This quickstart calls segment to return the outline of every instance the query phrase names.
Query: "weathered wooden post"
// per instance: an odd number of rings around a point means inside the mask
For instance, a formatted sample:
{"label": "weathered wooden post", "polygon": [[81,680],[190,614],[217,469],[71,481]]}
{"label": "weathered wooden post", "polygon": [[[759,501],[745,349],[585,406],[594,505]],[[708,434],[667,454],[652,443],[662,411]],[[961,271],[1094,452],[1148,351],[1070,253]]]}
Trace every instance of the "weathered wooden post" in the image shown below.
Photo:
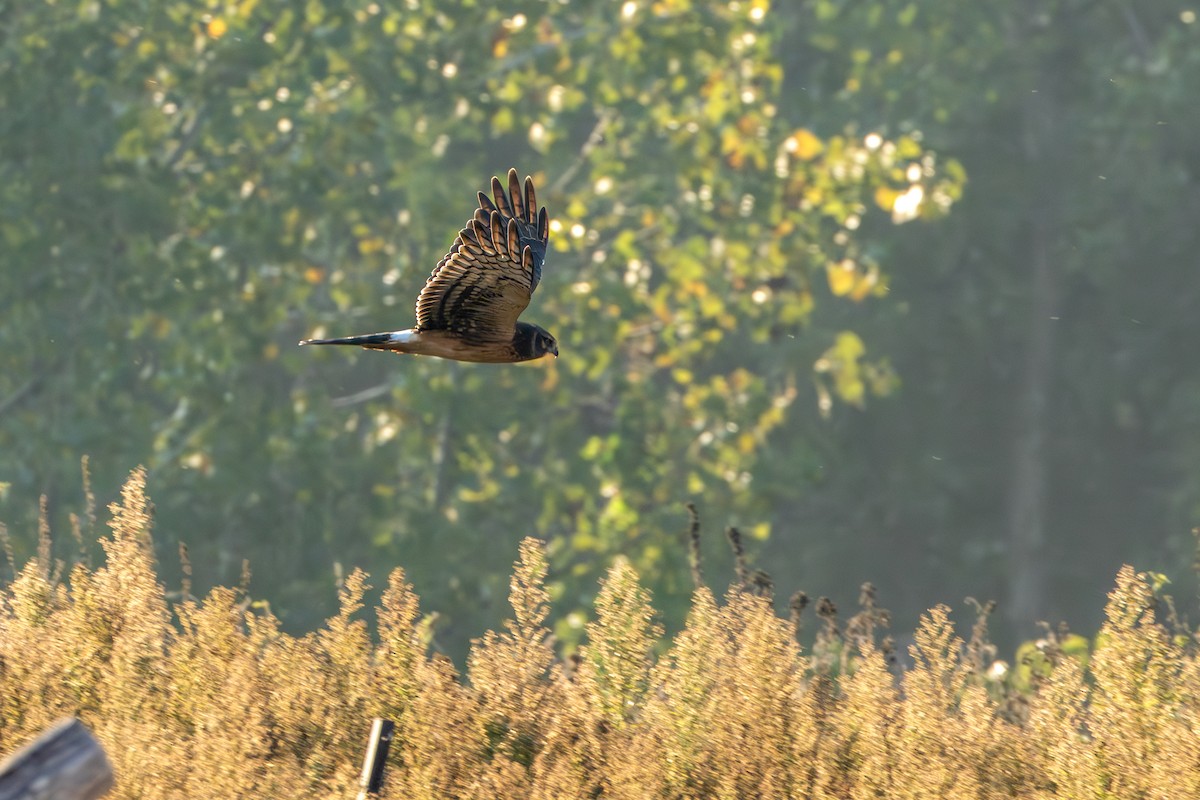
{"label": "weathered wooden post", "polygon": [[0,764],[0,800],[94,800],[106,794],[114,785],[112,769],[101,746],[82,723],[77,718],[64,718],[42,733],[38,738],[12,754]]}
{"label": "weathered wooden post", "polygon": [[394,732],[394,723],[390,720],[375,718],[372,725],[360,780],[361,789],[357,800],[367,800],[371,796],[378,794],[382,787],[386,760]]}

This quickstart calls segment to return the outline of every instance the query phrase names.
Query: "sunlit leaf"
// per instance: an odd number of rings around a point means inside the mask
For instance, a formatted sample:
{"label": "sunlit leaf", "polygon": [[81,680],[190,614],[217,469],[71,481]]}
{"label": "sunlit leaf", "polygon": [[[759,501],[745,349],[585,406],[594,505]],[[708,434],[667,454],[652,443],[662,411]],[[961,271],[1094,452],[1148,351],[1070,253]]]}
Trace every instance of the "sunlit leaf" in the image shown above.
{"label": "sunlit leaf", "polygon": [[877,206],[886,211],[891,212],[894,207],[895,203],[901,192],[887,184],[876,187],[874,194],[874,200]]}
{"label": "sunlit leaf", "polygon": [[787,149],[801,159],[806,161],[814,158],[824,150],[824,143],[813,133],[806,129],[801,129],[793,133],[787,142]]}
{"label": "sunlit leaf", "polygon": [[828,280],[831,292],[836,296],[844,296],[850,293],[855,287],[859,280],[856,264],[849,260],[844,260],[835,264],[828,264],[826,268]]}

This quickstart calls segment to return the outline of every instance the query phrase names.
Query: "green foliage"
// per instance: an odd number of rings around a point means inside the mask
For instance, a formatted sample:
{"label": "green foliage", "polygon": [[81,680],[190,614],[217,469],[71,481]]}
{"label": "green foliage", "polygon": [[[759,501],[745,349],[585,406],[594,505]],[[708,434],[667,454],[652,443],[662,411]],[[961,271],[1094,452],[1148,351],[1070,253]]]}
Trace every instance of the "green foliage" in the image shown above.
{"label": "green foliage", "polygon": [[[474,554],[472,570],[441,581],[422,569],[420,588],[447,611],[445,635],[458,647],[492,615],[513,530],[535,530],[557,542],[548,555],[564,578],[549,591],[573,608],[585,604],[610,555],[622,552],[663,591],[681,620],[687,593],[668,577],[671,547],[651,530],[668,529],[672,505],[697,494],[716,515],[766,516],[762,487],[791,482],[810,445],[787,427],[812,407],[811,383],[827,412],[834,399],[856,406],[895,387],[895,377],[862,337],[813,317],[826,302],[856,304],[886,293],[887,277],[860,228],[877,219],[939,216],[960,196],[963,173],[922,146],[918,133],[865,136],[851,118],[793,102],[773,10],[767,3],[525,4],[502,8],[473,2],[342,5],[248,0],[202,10],[175,0],[121,0],[103,4],[36,3],[5,25],[0,76],[0,191],[0,311],[0,474],[22,497],[48,491],[56,516],[64,506],[58,489],[74,482],[56,466],[91,452],[104,495],[124,468],[147,459],[158,486],[159,516],[188,542],[199,581],[234,581],[244,557],[263,565],[253,587],[299,626],[316,620],[308,602],[333,564],[436,563],[445,548]],[[489,177],[512,164],[534,175],[552,215],[552,257],[529,316],[558,334],[564,354],[557,362],[511,370],[294,349],[300,336],[406,326],[411,301]]]}
{"label": "green foliage", "polygon": [[992,672],[981,624],[965,648],[942,606],[927,613],[911,647],[912,668],[898,672],[866,618],[878,619],[869,591],[858,616],[831,645],[856,652],[835,679],[796,643],[792,624],[776,616],[768,600],[734,586],[720,605],[706,586],[696,590],[686,626],[672,643],[658,642],[646,591],[628,564],[614,565],[601,591],[586,650],[578,661],[559,662],[547,643],[545,545],[529,538],[521,544],[510,587],[514,616],[506,630],[477,639],[469,657],[469,680],[461,682],[445,656],[427,654],[416,598],[397,569],[378,609],[379,642],[373,643],[360,616],[366,575],[350,574],[339,592],[340,610],[313,634],[293,637],[268,612],[251,610],[239,591],[218,587],[202,600],[184,597],[170,606],[149,558],[144,473],[136,471],[128,481],[104,542],[106,563],[94,570],[79,566],[65,583],[31,559],[0,595],[0,753],[17,747],[62,714],[77,714],[97,733],[117,771],[116,798],[352,797],[371,716],[385,715],[398,723],[387,766],[384,797],[845,798],[1192,797],[1200,788],[1196,708],[1200,708],[1200,659],[1195,631],[1175,636],[1160,617],[1152,576],[1122,568],[1106,611],[1107,621],[1088,666],[1049,647],[1050,668],[1023,698],[1023,716],[987,692],[980,671]]}
{"label": "green foliage", "polygon": [[[1118,563],[1136,561],[1194,587],[1187,571],[1199,501],[1196,476],[1200,383],[1177,342],[1200,340],[1199,284],[1193,281],[1200,146],[1187,132],[1200,123],[1196,104],[1182,101],[1181,88],[1200,81],[1195,12],[1166,1],[1111,8],[1073,0],[1054,0],[1036,7],[884,0],[860,3],[813,2],[787,21],[781,34],[790,44],[784,70],[856,120],[892,132],[918,128],[925,144],[962,163],[971,182],[947,225],[909,227],[880,233],[893,299],[853,327],[875,349],[884,336],[896,343],[890,362],[903,380],[902,402],[875,403],[866,418],[838,415],[821,496],[828,497],[829,513],[813,513],[814,496],[782,497],[772,514],[816,529],[831,543],[797,557],[774,540],[767,548],[782,569],[818,571],[812,563],[853,563],[863,552],[884,554],[864,569],[890,598],[910,591],[917,572],[951,598],[982,591],[998,600],[1005,639],[1021,641],[1035,620],[1067,618],[1077,627],[1098,625],[1097,602]],[[1018,515],[1017,485],[1032,474],[1031,517]],[[1030,440],[1036,443],[1033,467],[1013,457]],[[1033,527],[1042,539],[1022,552],[1016,541]]]}
{"label": "green foliage", "polygon": [[[416,588],[441,610],[436,641],[455,654],[503,616],[504,566],[522,533],[550,540],[551,600],[566,611],[554,633],[577,640],[598,579],[621,553],[653,591],[668,630],[680,626],[692,587],[670,538],[689,499],[717,524],[757,522],[750,545],[783,581],[825,593],[872,574],[909,628],[924,607],[972,591],[998,598],[1014,642],[1039,618],[1089,624],[1115,564],[1133,560],[1181,581],[1197,513],[1200,390],[1185,342],[1200,340],[1195,271],[1200,63],[1194,12],[1160,0],[1125,6],[1054,0],[1037,8],[902,0],[527,2],[326,3],[36,0],[0,18],[0,463],[0,510],[22,559],[36,549],[34,498],[46,494],[50,519],[62,525],[75,492],[74,458],[93,454],[98,496],[109,500],[131,464],[148,463],[166,530],[189,543],[198,586],[237,582],[244,557],[260,565],[252,586],[294,631],[314,626],[335,604],[312,605],[336,563],[384,574],[399,560],[415,568]],[[412,298],[489,176],[513,165],[533,174],[556,222],[548,273],[528,315],[556,332],[565,347],[558,362],[505,370],[294,349],[300,336],[406,326]],[[472,568],[452,576],[437,568],[449,553],[472,553]],[[953,224],[893,225],[942,215],[950,207]],[[944,597],[922,596],[916,584],[945,586]]]}

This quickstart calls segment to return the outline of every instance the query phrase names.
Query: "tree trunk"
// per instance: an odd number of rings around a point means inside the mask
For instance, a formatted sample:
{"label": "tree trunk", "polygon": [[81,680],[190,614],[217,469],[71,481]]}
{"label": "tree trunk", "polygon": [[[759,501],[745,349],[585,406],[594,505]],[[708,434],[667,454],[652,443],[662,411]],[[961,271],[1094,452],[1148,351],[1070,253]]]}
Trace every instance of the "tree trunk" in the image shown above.
{"label": "tree trunk", "polygon": [[1027,333],[1015,399],[1014,444],[1008,515],[1009,555],[1007,616],[1018,634],[1047,615],[1045,546],[1048,469],[1047,441],[1055,355],[1056,313],[1059,296],[1059,267],[1054,248],[1058,200],[1056,109],[1047,70],[1037,67],[1031,70],[1032,90],[1023,107],[1024,149],[1027,172],[1027,195],[1031,217],[1027,247],[1030,291],[1029,317],[1024,327]]}

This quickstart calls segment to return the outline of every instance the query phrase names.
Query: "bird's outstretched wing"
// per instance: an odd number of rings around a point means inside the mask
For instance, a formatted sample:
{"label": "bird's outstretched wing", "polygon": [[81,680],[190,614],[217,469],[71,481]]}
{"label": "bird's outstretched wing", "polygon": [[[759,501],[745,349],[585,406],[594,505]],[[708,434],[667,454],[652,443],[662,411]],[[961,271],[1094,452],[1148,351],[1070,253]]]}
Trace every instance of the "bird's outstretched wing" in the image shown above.
{"label": "bird's outstretched wing", "polygon": [[509,169],[507,192],[498,178],[491,179],[495,203],[482,192],[478,194],[479,207],[430,276],[416,302],[417,331],[445,330],[483,340],[508,342],[512,339],[518,317],[528,305],[540,279],[547,249],[549,229],[546,208],[538,210],[532,179],[526,177],[523,190],[515,169]]}

